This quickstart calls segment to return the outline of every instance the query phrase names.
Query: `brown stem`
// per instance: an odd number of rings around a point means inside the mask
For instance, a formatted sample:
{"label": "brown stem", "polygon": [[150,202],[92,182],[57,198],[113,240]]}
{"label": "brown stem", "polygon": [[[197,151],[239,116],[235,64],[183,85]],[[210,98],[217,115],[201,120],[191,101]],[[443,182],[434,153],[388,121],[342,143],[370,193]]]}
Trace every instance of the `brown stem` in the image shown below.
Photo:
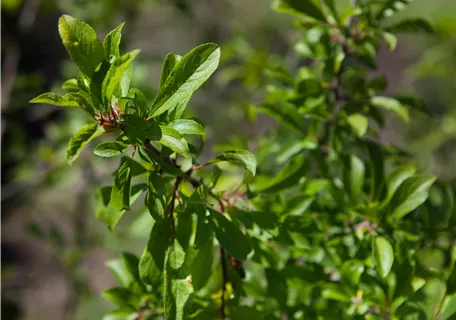
{"label": "brown stem", "polygon": [[173,189],[172,198],[165,212],[165,214],[169,216],[171,219],[172,223],[172,227],[173,237],[175,234],[175,221],[174,216],[175,202],[178,196],[178,189],[182,179],[181,177],[177,177],[175,181],[174,187]]}
{"label": "brown stem", "polygon": [[210,165],[210,163],[206,163],[204,164],[203,164],[195,166],[192,167],[192,170],[198,170],[206,167]]}

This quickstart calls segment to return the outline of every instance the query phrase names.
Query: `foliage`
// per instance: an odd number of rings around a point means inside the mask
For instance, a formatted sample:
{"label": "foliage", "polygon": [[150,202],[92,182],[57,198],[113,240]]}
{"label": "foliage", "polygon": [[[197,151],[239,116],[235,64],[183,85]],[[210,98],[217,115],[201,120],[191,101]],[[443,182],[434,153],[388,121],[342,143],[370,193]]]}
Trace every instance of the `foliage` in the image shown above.
{"label": "foliage", "polygon": [[[226,150],[206,162],[198,161],[205,142],[205,127],[197,118],[185,118],[185,111],[192,94],[216,71],[220,58],[220,48],[214,43],[203,44],[182,56],[171,53],[164,60],[158,93],[152,99],[130,85],[133,62],[139,50],[120,55],[119,47],[122,25],[110,33],[102,43],[89,25],[70,16],[60,17],[59,29],[64,45],[80,70],[79,76],[66,82],[67,94],[46,93],[30,101],[82,109],[95,121],[81,128],[70,141],[66,159],[72,163],[86,144],[105,130],[114,140],[99,144],[93,152],[100,157],[121,157],[112,185],[103,187],[97,192],[100,204],[96,216],[112,229],[144,192],[144,202],[154,222],[141,257],[126,252],[107,264],[118,280],[120,286],[103,291],[103,297],[117,306],[105,319],[305,319],[454,319],[456,294],[453,189],[411,165],[407,151],[380,142],[379,133],[385,121],[384,111],[395,113],[406,123],[410,117],[407,101],[385,96],[387,82],[384,77],[373,77],[367,72],[376,68],[375,58],[383,41],[393,50],[396,44],[395,31],[430,31],[430,25],[416,18],[393,25],[384,24],[387,18],[407,5],[408,1],[363,1],[353,4],[331,1],[308,1],[278,0],[272,5],[276,10],[298,17],[295,25],[299,38],[295,49],[302,58],[297,68],[288,67],[284,61],[268,65],[268,84],[264,86],[264,102],[249,106],[250,114],[264,113],[277,121],[277,127],[258,141],[257,158],[247,150],[237,149]],[[220,178],[234,173],[235,183],[230,187],[220,184]],[[245,168],[243,177],[235,170],[240,165]]]}

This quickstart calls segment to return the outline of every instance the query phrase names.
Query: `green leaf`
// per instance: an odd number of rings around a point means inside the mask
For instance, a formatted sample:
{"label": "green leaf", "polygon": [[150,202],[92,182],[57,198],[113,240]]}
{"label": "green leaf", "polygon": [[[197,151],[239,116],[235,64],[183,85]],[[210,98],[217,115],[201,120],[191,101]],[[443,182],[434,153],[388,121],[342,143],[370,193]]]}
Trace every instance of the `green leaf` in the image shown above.
{"label": "green leaf", "polygon": [[304,157],[298,156],[289,161],[285,166],[270,182],[257,187],[259,192],[267,192],[271,193],[283,190],[284,189],[295,186],[297,182],[305,176],[306,166],[306,162]]}
{"label": "green leaf", "polygon": [[[111,208],[110,204],[112,189],[112,187],[104,187],[98,190],[98,197],[102,200],[103,206],[97,210],[96,214],[97,218],[106,224],[110,231],[118,222],[122,216],[125,212],[125,210],[117,211]],[[143,184],[133,185],[130,200],[130,204],[136,201],[143,191],[145,185]]]}
{"label": "green leaf", "polygon": [[99,144],[94,150],[94,154],[95,154],[101,157],[111,157],[119,155],[123,153],[129,146],[121,142],[117,141],[112,141],[114,142],[107,142]]}
{"label": "green leaf", "polygon": [[116,278],[123,287],[130,287],[134,282],[139,280],[139,276],[138,269],[139,259],[135,255],[128,253],[123,253],[120,259],[111,260],[106,263],[107,267],[111,270]]}
{"label": "green leaf", "polygon": [[359,280],[365,269],[365,267],[362,261],[356,260],[347,260],[343,265],[341,269],[341,273],[342,283],[346,282],[348,284],[355,287],[358,285]]}
{"label": "green leaf", "polygon": [[160,138],[159,143],[169,148],[175,152],[187,158],[191,156],[189,151],[188,144],[184,137],[176,130],[170,127],[166,126],[160,126],[161,131],[162,135],[161,140]]}
{"label": "green leaf", "polygon": [[223,248],[229,252],[232,256],[240,260],[246,260],[247,256],[252,250],[252,246],[248,237],[244,234],[229,220],[222,214],[212,209],[208,209],[210,210],[212,219],[211,218],[210,223],[211,227],[215,234],[215,236]]}
{"label": "green leaf", "polygon": [[132,171],[131,169],[132,165],[132,161],[129,157],[122,165],[119,169],[115,177],[114,184],[111,193],[110,204],[111,208],[117,211],[130,210],[130,199],[131,189]]}
{"label": "green leaf", "polygon": [[116,288],[111,288],[103,292],[102,291],[102,296],[108,301],[120,307],[126,307],[132,310],[136,310],[139,306],[139,299],[133,292],[126,288],[114,287]]}
{"label": "green leaf", "polygon": [[147,99],[145,95],[138,89],[134,88],[131,88],[128,93],[128,97],[132,97],[135,107],[136,111],[140,117],[147,115],[148,111],[147,103]]}
{"label": "green leaf", "polygon": [[351,125],[355,132],[358,137],[362,137],[366,133],[368,126],[368,118],[358,113],[354,113],[356,114],[351,114],[347,119],[350,125]]}
{"label": "green leaf", "polygon": [[376,96],[371,98],[370,103],[374,106],[383,108],[394,112],[400,116],[404,121],[408,122],[409,119],[409,115],[407,107],[403,105],[397,100],[393,98],[381,96]]}
{"label": "green leaf", "polygon": [[66,152],[66,159],[69,164],[73,163],[78,157],[80,153],[84,146],[98,135],[100,126],[99,128],[98,122],[93,124],[85,125],[70,139],[70,142]]}
{"label": "green leaf", "polygon": [[189,280],[185,279],[172,279],[169,275],[168,271],[165,277],[164,306],[165,312],[165,320],[184,320],[186,315],[188,314],[191,302],[191,297],[193,292],[193,288]]}
{"label": "green leaf", "polygon": [[123,310],[115,310],[108,313],[103,316],[102,320],[119,320],[134,319],[136,316],[136,312],[127,311]]}
{"label": "green leaf", "polygon": [[59,20],[59,32],[64,45],[71,57],[76,63],[82,72],[91,78],[98,65],[103,61],[104,55],[104,50],[94,30],[87,24],[73,17],[64,14]]}
{"label": "green leaf", "polygon": [[110,109],[110,105],[104,101],[103,96],[103,91],[102,86],[105,78],[110,67],[110,63],[104,60],[101,64],[95,71],[92,77],[89,85],[90,89],[90,95],[95,108],[96,109],[101,111],[106,112]]}
{"label": "green leaf", "polygon": [[381,204],[386,205],[392,198],[396,191],[403,182],[414,175],[416,170],[413,166],[408,165],[404,165],[399,167],[388,176],[386,184],[387,189],[387,193],[385,198]]}
{"label": "green leaf", "polygon": [[287,294],[287,286],[286,282],[284,278],[280,272],[271,268],[267,268],[265,271],[265,276],[267,283],[267,294],[277,300],[281,308],[286,308]]}
{"label": "green leaf", "polygon": [[423,301],[418,302],[417,304],[421,311],[425,313],[425,319],[442,319],[435,317],[438,313],[442,299],[445,297],[446,287],[445,283],[440,279],[436,278],[427,279],[426,284],[422,287],[418,293],[421,293],[424,297]]}
{"label": "green leaf", "polygon": [[160,88],[162,88],[166,82],[167,79],[171,72],[177,64],[181,59],[182,57],[173,53],[169,53],[166,57],[163,63],[162,69],[160,77]]}
{"label": "green leaf", "polygon": [[339,301],[342,302],[350,302],[350,298],[340,285],[333,284],[326,284],[324,288],[321,293],[322,297],[326,299]]}
{"label": "green leaf", "polygon": [[68,91],[79,91],[80,89],[77,82],[77,79],[68,79],[62,84],[61,88]]}
{"label": "green leaf", "polygon": [[298,111],[296,107],[290,103],[264,103],[258,106],[259,111],[264,113],[275,119],[284,125],[300,133],[303,131],[304,125],[302,118]]}
{"label": "green leaf", "polygon": [[303,17],[311,17],[317,20],[321,21],[326,22],[325,17],[320,7],[315,4],[312,0],[275,0],[273,3],[273,9],[277,11],[291,14],[296,15]]}
{"label": "green leaf", "polygon": [[365,167],[363,161],[354,155],[350,155],[346,161],[346,170],[344,170],[344,182],[349,189],[351,195],[353,199],[356,199],[362,192],[364,184],[365,172]]}
{"label": "green leaf", "polygon": [[177,103],[174,107],[169,110],[169,119],[174,120],[180,119],[183,115],[184,113],[191,96],[187,96],[189,97],[185,98]]}
{"label": "green leaf", "polygon": [[213,235],[207,214],[207,210],[205,206],[201,205],[195,205],[195,211],[197,215],[197,225],[194,242],[194,247],[198,249],[205,245],[206,243]]}
{"label": "green leaf", "polygon": [[257,166],[256,160],[253,154],[246,150],[240,149],[238,150],[226,151],[218,155],[209,161],[209,163],[215,163],[223,161],[226,161],[243,165],[253,176],[256,172],[256,164]]}
{"label": "green leaf", "polygon": [[440,320],[445,320],[449,319],[456,314],[456,293],[455,293],[451,295],[447,295],[443,300],[441,309],[438,318]]}
{"label": "green leaf", "polygon": [[212,270],[213,256],[213,252],[214,248],[212,238],[208,241],[207,241],[199,251],[191,267],[192,283],[195,289],[198,290],[204,287],[207,283],[209,279],[209,275]]}
{"label": "green leaf", "polygon": [[340,21],[339,14],[338,14],[335,2],[337,0],[323,0],[323,1],[329,9],[333,15],[333,16],[338,23]]}
{"label": "green leaf", "polygon": [[397,45],[397,38],[395,34],[387,32],[382,32],[381,35],[385,41],[388,46],[390,50],[390,51],[394,51]]}
{"label": "green leaf", "polygon": [[165,258],[167,250],[171,243],[172,236],[171,221],[168,217],[161,221],[157,221],[152,229],[149,240],[140,259],[139,266],[139,273],[141,281],[147,284],[154,285],[158,284],[165,266]]}
{"label": "green leaf", "polygon": [[183,249],[177,240],[175,239],[172,245],[168,249],[165,264],[164,287],[164,303],[165,319],[174,320],[176,319],[183,320],[188,313],[191,302],[191,298],[193,291],[191,280],[187,273],[182,267],[186,259],[186,255]]}
{"label": "green leaf", "polygon": [[188,119],[179,119],[171,122],[167,124],[167,127],[171,128],[177,131],[181,134],[184,135],[182,134],[200,135],[205,136],[205,128],[199,123],[194,120]]}
{"label": "green leaf", "polygon": [[400,186],[391,201],[391,212],[390,217],[396,219],[400,219],[415,209],[420,205],[425,202],[428,196],[428,191],[431,186],[434,182],[436,178],[432,176],[424,175],[420,176],[416,176],[406,179]]}
{"label": "green leaf", "polygon": [[125,23],[121,23],[118,27],[111,31],[105,38],[103,42],[103,46],[105,55],[105,60],[110,61],[112,57],[119,57],[120,55],[119,47],[121,39],[121,34],[123,27]]}
{"label": "green leaf", "polygon": [[415,0],[385,0],[387,1],[383,1],[383,5],[380,9],[375,16],[375,19],[381,20],[385,18],[389,17],[402,10],[405,9],[408,4],[413,2]]}
{"label": "green leaf", "polygon": [[189,98],[195,90],[199,88],[209,77],[216,69],[218,65],[220,57],[220,49],[216,44],[208,43],[199,46],[193,49],[182,58],[173,69],[167,78],[165,84],[160,89],[152,105],[150,113],[151,117],[156,117],[175,106],[178,102]]}
{"label": "green leaf", "polygon": [[376,237],[374,240],[374,254],[378,273],[380,277],[385,278],[389,273],[392,267],[394,260],[394,255],[393,248],[389,242],[385,238],[381,237]]}
{"label": "green leaf", "polygon": [[393,33],[399,33],[406,32],[417,33],[422,32],[430,34],[434,34],[435,30],[429,21],[423,18],[408,18],[385,28],[386,31]]}
{"label": "green leaf", "polygon": [[31,100],[30,99],[30,103],[40,103],[47,104],[64,107],[75,107],[80,108],[81,106],[72,94],[66,94],[62,96],[58,94],[50,92],[51,93],[45,93],[38,96]]}
{"label": "green leaf", "polygon": [[109,105],[114,94],[114,93],[118,88],[121,82],[122,78],[124,74],[140,51],[141,50],[135,50],[116,59],[111,65],[104,79],[102,84],[103,102],[105,105]]}
{"label": "green leaf", "polygon": [[125,132],[131,144],[138,145],[143,145],[146,139],[155,140],[160,140],[162,137],[162,132],[160,127],[154,119],[145,119],[135,114],[124,114],[122,117],[122,121],[125,126]]}

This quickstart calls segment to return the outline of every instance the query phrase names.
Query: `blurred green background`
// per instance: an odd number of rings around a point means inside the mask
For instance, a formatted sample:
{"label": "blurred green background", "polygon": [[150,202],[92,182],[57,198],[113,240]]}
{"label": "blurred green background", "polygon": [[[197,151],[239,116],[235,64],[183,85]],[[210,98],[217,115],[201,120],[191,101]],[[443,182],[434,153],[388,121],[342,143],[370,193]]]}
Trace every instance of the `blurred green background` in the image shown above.
{"label": "blurred green background", "polygon": [[[99,292],[114,285],[114,278],[105,266],[105,261],[113,258],[122,251],[141,252],[148,235],[150,222],[148,213],[141,210],[141,200],[111,233],[95,217],[96,204],[92,192],[111,180],[117,162],[93,157],[88,147],[77,162],[70,166],[64,161],[68,139],[89,119],[79,110],[61,109],[46,105],[29,105],[28,100],[46,91],[58,92],[64,80],[76,75],[77,70],[69,60],[58,35],[57,22],[61,14],[68,14],[87,22],[95,28],[101,37],[125,20],[122,47],[124,52],[136,48],[142,49],[134,68],[134,86],[140,88],[151,99],[158,84],[161,62],[168,52],[183,54],[199,44],[211,41],[221,45],[222,59],[219,69],[190,102],[189,109],[206,123],[209,141],[204,156],[208,158],[214,149],[221,149],[227,143],[254,150],[256,141],[275,124],[263,116],[250,123],[248,105],[262,100],[261,87],[268,82],[264,74],[265,65],[274,64],[276,56],[284,56],[291,67],[297,63],[291,49],[293,39],[292,18],[275,13],[270,8],[270,1],[254,0],[3,0],[1,5],[2,41],[2,126],[2,315],[7,319],[100,319],[111,306],[100,297]],[[420,167],[444,180],[455,181],[456,174],[456,2],[451,0],[417,0],[401,15],[420,16],[430,19],[437,29],[434,35],[400,35],[398,48],[392,53],[385,48],[379,58],[379,74],[384,74],[390,81],[389,94],[416,95],[418,108],[412,112],[409,126],[404,126],[401,120],[391,117],[382,132],[382,141],[401,146],[412,153]]]}

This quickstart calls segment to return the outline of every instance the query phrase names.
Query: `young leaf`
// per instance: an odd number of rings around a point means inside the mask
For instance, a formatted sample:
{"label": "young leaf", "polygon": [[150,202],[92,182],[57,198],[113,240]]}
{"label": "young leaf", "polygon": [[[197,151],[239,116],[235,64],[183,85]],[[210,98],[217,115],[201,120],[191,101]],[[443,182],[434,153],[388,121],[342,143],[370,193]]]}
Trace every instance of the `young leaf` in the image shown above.
{"label": "young leaf", "polygon": [[311,0],[275,0],[273,3],[273,9],[277,10],[277,11],[305,17],[311,17],[317,20],[321,21],[326,22],[325,16],[320,8]]}
{"label": "young leaf", "polygon": [[147,104],[147,99],[145,95],[138,89],[132,87],[129,91],[127,96],[133,99],[136,111],[140,117],[144,116],[146,115],[148,111]]}
{"label": "young leaf", "polygon": [[183,136],[176,130],[170,127],[166,126],[160,126],[161,131],[162,135],[161,140],[160,138],[159,143],[167,147],[186,158],[190,158],[190,153],[187,142]]}
{"label": "young leaf", "polygon": [[162,88],[166,82],[167,79],[171,72],[177,64],[181,59],[182,57],[173,53],[169,53],[166,57],[163,63],[162,69],[160,77],[160,88]]}
{"label": "young leaf", "polygon": [[102,89],[103,82],[106,77],[108,71],[110,67],[110,63],[104,60],[101,64],[95,71],[92,77],[89,85],[90,89],[90,95],[95,108],[96,109],[104,112],[109,111],[110,105],[104,101],[103,96],[103,87]]}
{"label": "young leaf", "polygon": [[118,141],[114,141],[112,142],[107,142],[99,144],[94,150],[94,154],[95,154],[101,157],[111,157],[119,155],[123,153],[128,147],[128,145]]}
{"label": "young leaf", "polygon": [[111,193],[110,204],[111,208],[117,211],[130,210],[130,200],[131,188],[132,172],[131,168],[132,164],[132,159],[128,158],[122,165],[119,169],[115,177],[114,184]]}
{"label": "young leaf", "polygon": [[121,39],[121,34],[123,27],[125,23],[121,23],[120,25],[110,32],[108,34],[105,38],[103,42],[103,46],[105,55],[105,60],[110,61],[112,57],[119,57],[120,55],[119,47]]}
{"label": "young leaf", "polygon": [[97,122],[93,124],[85,125],[71,138],[68,148],[66,152],[66,158],[69,165],[75,161],[86,144],[96,137],[99,132],[99,126]]}
{"label": "young leaf", "polygon": [[181,134],[186,134],[201,135],[205,136],[205,128],[199,123],[193,120],[189,119],[179,119],[171,122],[167,124],[167,127],[171,128],[177,131]]}
{"label": "young leaf", "polygon": [[208,275],[211,273],[213,260],[213,252],[214,248],[212,239],[209,240],[199,251],[191,267],[192,283],[196,291],[204,287],[207,283],[209,279]]}
{"label": "young leaf", "polygon": [[209,161],[209,163],[215,163],[225,161],[236,163],[243,165],[253,176],[256,172],[256,164],[257,166],[256,160],[253,154],[246,150],[240,150],[226,151],[218,155]]}
{"label": "young leaf", "polygon": [[215,44],[209,43],[198,46],[185,55],[177,64],[170,73],[164,85],[160,89],[152,105],[150,113],[151,117],[156,117],[175,106],[178,102],[189,98],[195,90],[199,88],[209,77],[216,69],[218,65],[220,57],[220,48]]}
{"label": "young leaf", "polygon": [[30,103],[40,103],[47,104],[64,107],[77,107],[77,108],[81,107],[78,102],[72,94],[66,94],[62,96],[58,94],[50,92],[51,93],[45,93],[38,96],[31,100],[30,99]]}
{"label": "young leaf", "polygon": [[105,105],[109,105],[116,89],[118,88],[124,74],[140,51],[141,50],[135,50],[116,59],[111,65],[104,79],[102,84],[103,102]]}
{"label": "young leaf", "polygon": [[76,63],[82,72],[91,78],[98,65],[103,61],[104,55],[104,50],[94,30],[87,24],[73,17],[64,14],[59,20],[59,32],[64,45],[71,57]]}
{"label": "young leaf", "polygon": [[409,178],[402,183],[395,194],[391,202],[392,209],[391,213],[391,217],[395,219],[400,219],[415,209],[420,205],[427,199],[428,195],[428,191],[431,186],[434,182],[436,178],[432,176],[424,175]]}
{"label": "young leaf", "polygon": [[244,234],[229,220],[222,214],[212,209],[210,209],[212,220],[211,218],[210,223],[211,227],[215,234],[215,236],[223,248],[228,251],[231,255],[237,259],[242,260],[246,260],[247,256],[252,250],[252,246],[248,237]]}
{"label": "young leaf", "polygon": [[389,273],[392,267],[394,260],[394,255],[393,248],[389,242],[385,238],[381,237],[376,237],[374,240],[374,252],[377,269],[378,274],[384,279]]}
{"label": "young leaf", "polygon": [[400,116],[404,121],[408,122],[409,118],[409,116],[408,109],[397,100],[393,98],[381,96],[376,96],[371,98],[370,103],[374,106],[383,108],[394,112]]}

